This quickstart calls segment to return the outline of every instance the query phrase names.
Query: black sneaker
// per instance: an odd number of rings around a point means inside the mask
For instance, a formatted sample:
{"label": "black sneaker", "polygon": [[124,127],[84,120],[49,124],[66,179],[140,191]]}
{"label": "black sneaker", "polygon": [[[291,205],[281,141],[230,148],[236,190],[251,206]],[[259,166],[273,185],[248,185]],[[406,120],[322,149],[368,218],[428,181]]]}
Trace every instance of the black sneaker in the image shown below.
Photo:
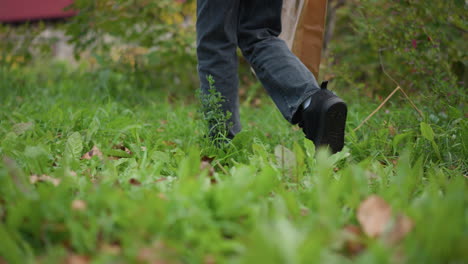
{"label": "black sneaker", "polygon": [[327,89],[328,81],[321,84],[321,90],[314,94],[308,107],[303,110],[299,124],[300,127],[302,127],[307,139],[312,140],[317,148],[322,147],[329,147],[333,154],[342,150],[344,145],[344,136],[347,113],[347,106],[343,100]]}

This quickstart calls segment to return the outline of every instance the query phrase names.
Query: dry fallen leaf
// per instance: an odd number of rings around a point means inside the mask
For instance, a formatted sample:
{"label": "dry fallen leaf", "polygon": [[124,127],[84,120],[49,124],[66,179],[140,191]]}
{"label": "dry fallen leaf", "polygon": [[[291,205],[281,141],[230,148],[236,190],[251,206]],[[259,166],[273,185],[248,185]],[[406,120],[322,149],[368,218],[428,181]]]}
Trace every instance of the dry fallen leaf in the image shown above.
{"label": "dry fallen leaf", "polygon": [[411,219],[405,215],[399,214],[395,220],[392,231],[390,232],[386,238],[386,240],[392,244],[394,244],[400,241],[411,231],[413,227],[413,223]]}
{"label": "dry fallen leaf", "polygon": [[167,146],[176,146],[176,143],[171,141],[162,141],[163,144]]}
{"label": "dry fallen leaf", "polygon": [[131,178],[129,181],[130,184],[136,186],[141,186],[141,182],[138,180],[134,178]]}
{"label": "dry fallen leaf", "polygon": [[87,206],[86,202],[82,200],[73,200],[71,206],[73,210],[77,211],[81,211],[86,210]]}
{"label": "dry fallen leaf", "polygon": [[120,245],[116,244],[103,244],[100,246],[100,250],[104,253],[110,255],[118,255],[120,254],[122,250]]}
{"label": "dry fallen leaf", "polygon": [[389,128],[389,133],[391,136],[395,136],[397,132],[396,131],[395,127],[391,125],[389,125],[388,130]]}
{"label": "dry fallen leaf", "polygon": [[67,257],[65,261],[66,264],[86,264],[90,263],[90,258],[87,256],[78,255],[72,254]]}
{"label": "dry fallen leaf", "polygon": [[391,219],[392,213],[391,207],[381,198],[375,195],[372,195],[364,201],[361,204],[358,210],[357,218],[363,229],[365,234],[371,237],[377,237],[383,234],[384,231],[387,224]]}
{"label": "dry fallen leaf", "polygon": [[53,184],[54,186],[58,186],[60,184],[61,180],[44,174],[45,175],[31,175],[30,178],[30,183],[33,184],[34,184],[38,182],[49,182]]}
{"label": "dry fallen leaf", "polygon": [[163,193],[158,193],[157,196],[159,199],[164,200],[168,200],[166,195]]}
{"label": "dry fallen leaf", "polygon": [[25,123],[19,123],[15,124],[12,128],[13,132],[17,135],[20,135],[31,129],[34,125],[35,124],[31,122],[27,122]]}
{"label": "dry fallen leaf", "polygon": [[345,242],[344,247],[347,255],[351,256],[355,256],[359,254],[365,249],[365,245],[360,241],[360,237],[362,236],[362,231],[359,226],[353,225],[349,225],[344,228],[344,232]]}
{"label": "dry fallen leaf", "polygon": [[217,262],[216,263],[216,258],[212,255],[208,255],[204,257],[204,264],[216,264]]}
{"label": "dry fallen leaf", "polygon": [[215,171],[211,163],[214,159],[209,157],[203,156],[205,157],[202,157],[200,165],[200,170],[203,171],[208,171],[208,176],[210,177],[212,185],[213,184],[218,183],[214,176],[215,172]]}
{"label": "dry fallen leaf", "polygon": [[254,107],[260,107],[262,103],[262,100],[259,98],[255,98],[252,103]]}
{"label": "dry fallen leaf", "polygon": [[97,146],[93,146],[93,148],[88,152],[84,154],[81,158],[82,159],[90,160],[92,157],[96,156],[100,159],[102,159],[103,155],[99,148]]}
{"label": "dry fallen leaf", "polygon": [[140,262],[146,263],[165,264],[171,263],[175,263],[168,258],[171,254],[173,250],[165,245],[166,244],[161,241],[155,241],[151,246],[147,247],[141,248],[138,253],[137,258]]}
{"label": "dry fallen leaf", "polygon": [[389,204],[377,195],[373,195],[363,201],[358,209],[357,218],[363,229],[364,233],[370,237],[379,237],[384,238],[385,241],[391,243],[395,243],[401,240],[412,229],[413,225],[412,221],[407,217],[403,215],[393,218],[392,209]]}
{"label": "dry fallen leaf", "polygon": [[114,149],[122,150],[123,151],[130,155],[134,154],[126,147],[122,144],[116,144],[118,145],[114,145],[113,148]]}
{"label": "dry fallen leaf", "polygon": [[310,214],[310,210],[307,208],[301,208],[300,212],[302,216],[306,216]]}
{"label": "dry fallen leaf", "polygon": [[168,180],[166,177],[162,177],[154,181],[156,183],[162,182]]}

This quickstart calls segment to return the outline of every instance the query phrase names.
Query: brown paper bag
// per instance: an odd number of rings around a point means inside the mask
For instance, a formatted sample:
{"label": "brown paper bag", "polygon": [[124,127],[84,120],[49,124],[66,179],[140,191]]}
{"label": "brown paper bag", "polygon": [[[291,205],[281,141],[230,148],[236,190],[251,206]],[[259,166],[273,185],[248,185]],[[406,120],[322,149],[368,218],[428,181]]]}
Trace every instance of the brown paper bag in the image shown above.
{"label": "brown paper bag", "polygon": [[288,45],[293,52],[306,66],[314,75],[318,79],[325,27],[327,0],[284,0],[283,4],[282,19],[283,31],[280,37],[285,40]]}

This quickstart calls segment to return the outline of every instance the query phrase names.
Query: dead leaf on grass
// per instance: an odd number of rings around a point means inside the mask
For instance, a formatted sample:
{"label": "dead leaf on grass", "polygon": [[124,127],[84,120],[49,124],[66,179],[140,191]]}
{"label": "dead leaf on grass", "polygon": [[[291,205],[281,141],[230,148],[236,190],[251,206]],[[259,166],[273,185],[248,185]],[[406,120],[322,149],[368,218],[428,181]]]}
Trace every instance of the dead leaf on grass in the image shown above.
{"label": "dead leaf on grass", "polygon": [[163,193],[158,193],[157,196],[159,199],[164,200],[168,200],[167,196]]}
{"label": "dead leaf on grass", "polygon": [[357,218],[363,229],[365,234],[371,237],[377,237],[383,234],[384,231],[387,224],[391,219],[392,215],[392,211],[390,206],[381,198],[375,195],[372,195],[364,201],[361,204],[358,210]]}
{"label": "dead leaf on grass", "polygon": [[254,107],[260,107],[262,104],[262,100],[259,98],[255,98],[252,103]]}
{"label": "dead leaf on grass", "polygon": [[377,195],[372,195],[360,204],[357,215],[358,220],[362,227],[365,234],[372,238],[382,237],[386,242],[395,243],[403,239],[408,232],[412,229],[413,225],[412,221],[407,217],[403,215],[393,218],[392,209],[388,203]]}
{"label": "dead leaf on grass", "polygon": [[361,228],[355,225],[348,225],[343,229],[345,240],[344,248],[346,252],[347,255],[351,256],[355,256],[361,253],[366,248],[365,246],[362,242],[360,238],[361,238],[363,234]]}
{"label": "dead leaf on grass", "polygon": [[130,155],[134,154],[126,147],[122,144],[116,144],[118,145],[114,145],[113,148],[114,149],[122,150],[123,151]]}
{"label": "dead leaf on grass", "polygon": [[44,174],[45,175],[35,175],[35,174],[30,176],[30,182],[31,184],[35,184],[38,182],[49,182],[53,184],[56,187],[60,184],[61,180]]}
{"label": "dead leaf on grass", "polygon": [[306,216],[310,214],[310,210],[309,209],[304,207],[305,208],[301,208],[300,212],[302,216]]}
{"label": "dead leaf on grass", "polygon": [[134,178],[131,178],[129,181],[130,184],[136,186],[141,186],[141,182],[138,180]]}
{"label": "dead leaf on grass", "polygon": [[110,255],[118,255],[120,254],[122,250],[120,245],[116,244],[101,244],[100,249],[103,253]]}
{"label": "dead leaf on grass", "polygon": [[167,146],[176,146],[176,143],[171,141],[162,141],[163,144]]}
{"label": "dead leaf on grass", "polygon": [[81,255],[72,254],[67,257],[65,261],[65,264],[86,264],[90,263],[90,257]]}
{"label": "dead leaf on grass", "polygon": [[102,159],[103,155],[101,151],[97,146],[93,146],[93,148],[82,156],[81,159],[89,160],[93,158],[92,157],[96,156],[100,159]]}
{"label": "dead leaf on grass", "polygon": [[302,129],[301,127],[297,126],[291,126],[291,129],[294,131],[298,131]]}
{"label": "dead leaf on grass", "polygon": [[156,180],[155,179],[155,183],[163,182],[164,181],[169,180],[165,177],[162,177],[160,178]]}
{"label": "dead leaf on grass", "polygon": [[393,224],[393,228],[386,238],[386,240],[392,244],[398,243],[400,241],[411,231],[413,227],[413,223],[411,219],[403,214],[399,214],[401,215],[398,215]]}
{"label": "dead leaf on grass", "polygon": [[214,178],[215,171],[211,163],[214,159],[206,156],[205,156],[201,158],[200,169],[202,171],[208,171],[208,176],[210,177],[212,185],[213,184],[217,183],[217,181],[215,177]]}
{"label": "dead leaf on grass", "polygon": [[87,209],[87,205],[85,201],[77,199],[78,200],[73,200],[71,206],[73,210],[78,211],[83,211]]}
{"label": "dead leaf on grass", "polygon": [[171,261],[170,256],[174,254],[174,250],[173,249],[168,247],[164,242],[160,241],[156,241],[150,246],[142,248],[139,251],[137,257],[138,260],[144,263],[165,264],[174,263],[178,263],[172,260]]}
{"label": "dead leaf on grass", "polygon": [[31,122],[27,122],[25,123],[18,123],[13,126],[12,129],[15,134],[19,136],[20,135],[31,129],[34,125],[35,124]]}
{"label": "dead leaf on grass", "polygon": [[389,133],[391,136],[395,136],[397,132],[396,131],[395,127],[391,125],[389,125],[388,130],[389,128]]}
{"label": "dead leaf on grass", "polygon": [[216,258],[212,255],[208,255],[204,257],[204,264],[215,264],[217,263]]}

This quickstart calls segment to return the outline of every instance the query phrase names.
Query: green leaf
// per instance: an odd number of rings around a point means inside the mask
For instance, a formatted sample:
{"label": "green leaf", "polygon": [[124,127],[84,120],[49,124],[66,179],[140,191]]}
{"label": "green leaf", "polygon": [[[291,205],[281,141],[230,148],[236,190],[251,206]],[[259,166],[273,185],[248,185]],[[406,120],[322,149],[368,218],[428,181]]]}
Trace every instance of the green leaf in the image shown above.
{"label": "green leaf", "polygon": [[436,153],[439,159],[442,159],[439,148],[435,141],[435,135],[433,130],[429,124],[423,122],[422,121],[420,125],[421,127],[421,133],[423,137],[430,141],[432,146]]}
{"label": "green leaf", "polygon": [[70,135],[66,143],[65,151],[66,155],[70,155],[74,158],[79,158],[81,155],[83,149],[83,145],[82,138],[79,132],[74,132],[74,133]]}
{"label": "green leaf", "polygon": [[393,149],[394,153],[396,153],[400,147],[400,144],[405,140],[409,138],[413,135],[413,132],[411,131],[409,132],[408,132],[396,135],[393,139],[392,144]]}
{"label": "green leaf", "polygon": [[421,133],[423,137],[432,142],[434,141],[434,134],[433,130],[430,125],[424,122],[421,122],[420,125]]}

